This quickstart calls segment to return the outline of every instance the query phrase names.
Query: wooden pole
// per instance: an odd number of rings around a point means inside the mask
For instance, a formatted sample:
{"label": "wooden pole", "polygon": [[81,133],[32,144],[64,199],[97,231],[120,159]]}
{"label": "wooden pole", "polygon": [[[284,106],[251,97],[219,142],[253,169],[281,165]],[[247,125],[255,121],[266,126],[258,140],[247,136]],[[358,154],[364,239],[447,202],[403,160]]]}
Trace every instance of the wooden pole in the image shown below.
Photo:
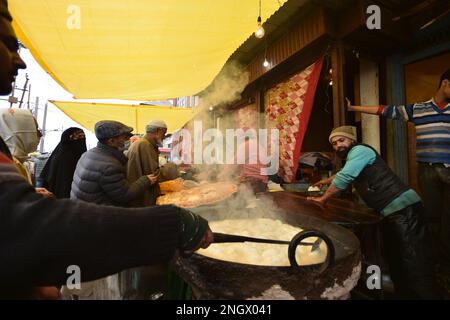
{"label": "wooden pole", "polygon": [[344,78],[343,74],[344,58],[344,49],[342,43],[338,42],[334,47],[331,52],[332,77],[333,91],[333,116],[334,128],[346,124],[346,114],[344,98]]}
{"label": "wooden pole", "polygon": [[30,106],[31,90],[31,84],[29,85],[28,94],[27,109],[30,110]]}
{"label": "wooden pole", "polygon": [[[360,62],[360,89],[361,105],[379,105],[379,92],[378,69],[377,63],[361,57]],[[379,152],[380,152],[380,124],[379,115],[361,114],[362,130],[362,142],[371,146]]]}

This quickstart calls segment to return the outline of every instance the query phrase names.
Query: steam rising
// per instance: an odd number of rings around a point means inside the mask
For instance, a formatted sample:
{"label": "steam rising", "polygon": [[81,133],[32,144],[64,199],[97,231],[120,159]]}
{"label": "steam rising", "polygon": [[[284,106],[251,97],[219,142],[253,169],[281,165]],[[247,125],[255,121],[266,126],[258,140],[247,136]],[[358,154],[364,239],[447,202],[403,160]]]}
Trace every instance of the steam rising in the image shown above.
{"label": "steam rising", "polygon": [[[226,112],[220,115],[216,112],[218,107],[226,106],[240,99],[242,93],[248,84],[249,80],[249,73],[244,71],[244,67],[236,63],[231,63],[226,65],[208,89],[204,92],[200,98],[199,103],[200,112],[196,119],[202,121],[203,128],[219,128],[225,138],[225,129],[237,129],[236,126],[235,112]],[[191,209],[201,215],[210,221],[237,218],[271,218],[275,219],[279,218],[278,212],[280,210],[270,198],[266,197],[261,197],[257,198],[251,189],[245,185],[241,185],[237,193],[232,196],[229,200],[215,206],[208,206]],[[200,169],[200,173],[195,177],[199,181],[210,182],[229,181],[239,174],[240,167],[236,165],[205,164],[195,166]],[[187,127],[193,137],[193,120]],[[255,120],[256,127],[251,129],[258,129],[258,119]],[[236,141],[233,141],[235,151],[237,147]],[[248,127],[252,124],[244,124]],[[220,116],[219,122],[216,120]]]}
{"label": "steam rising", "polygon": [[244,185],[241,185],[237,193],[230,198],[219,205],[195,208],[191,209],[194,212],[211,221],[230,219],[252,219],[263,218],[280,219],[281,213],[280,208],[278,208],[274,201],[268,197],[261,196],[257,198],[251,189]]}
{"label": "steam rising", "polygon": [[199,106],[202,112],[209,112],[209,108],[231,103],[241,98],[241,94],[249,82],[249,73],[243,71],[245,68],[237,63],[230,63],[225,66],[214,81],[211,86],[207,89],[205,94],[201,97]]}

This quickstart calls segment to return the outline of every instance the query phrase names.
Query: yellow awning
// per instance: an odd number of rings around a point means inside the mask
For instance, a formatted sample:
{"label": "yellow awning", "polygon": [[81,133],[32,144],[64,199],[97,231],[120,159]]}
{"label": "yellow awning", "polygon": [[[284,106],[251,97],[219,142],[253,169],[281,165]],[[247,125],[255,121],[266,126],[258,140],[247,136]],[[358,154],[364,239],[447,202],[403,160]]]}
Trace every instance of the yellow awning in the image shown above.
{"label": "yellow awning", "polygon": [[112,120],[119,121],[134,128],[133,133],[145,134],[145,125],[152,119],[159,119],[165,121],[168,127],[168,132],[172,133],[179,129],[195,115],[198,109],[173,107],[150,106],[144,105],[134,105],[78,102],[58,101],[50,101],[73,120],[81,125],[85,128],[93,132],[95,123],[101,120]]}
{"label": "yellow awning", "polygon": [[[9,6],[15,21],[14,26],[21,41],[28,47],[39,64],[60,84],[77,98],[94,99],[109,98],[135,100],[150,100],[171,98],[195,94],[207,87],[218,73],[230,55],[255,31],[259,5],[259,0],[53,0],[9,0]],[[269,18],[286,0],[262,0],[262,20]]]}

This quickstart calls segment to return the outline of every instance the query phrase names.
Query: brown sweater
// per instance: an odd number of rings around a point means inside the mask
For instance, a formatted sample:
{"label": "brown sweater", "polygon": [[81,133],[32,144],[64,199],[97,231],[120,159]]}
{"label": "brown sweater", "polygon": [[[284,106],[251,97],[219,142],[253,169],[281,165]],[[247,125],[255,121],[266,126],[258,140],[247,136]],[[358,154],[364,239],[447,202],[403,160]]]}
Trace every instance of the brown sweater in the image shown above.
{"label": "brown sweater", "polygon": [[[158,176],[158,182],[161,182],[174,179],[178,176],[178,171],[175,164],[168,164],[162,167],[159,166],[159,152],[157,144],[153,141],[150,141],[145,137],[138,140],[131,145],[127,154],[128,159],[127,166],[127,181],[131,184],[138,180],[141,176],[152,174]],[[156,200],[160,193],[159,183],[156,183],[145,190],[143,194],[140,195],[131,202],[131,206],[136,207],[152,206],[156,204]]]}

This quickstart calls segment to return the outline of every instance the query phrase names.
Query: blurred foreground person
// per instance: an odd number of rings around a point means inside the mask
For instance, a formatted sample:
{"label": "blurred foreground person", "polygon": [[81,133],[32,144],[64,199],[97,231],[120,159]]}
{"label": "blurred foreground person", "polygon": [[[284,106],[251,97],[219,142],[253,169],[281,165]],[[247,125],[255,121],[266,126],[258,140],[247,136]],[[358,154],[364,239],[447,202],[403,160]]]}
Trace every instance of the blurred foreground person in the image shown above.
{"label": "blurred foreground person", "polygon": [[[59,286],[67,284],[70,267],[77,266],[81,271],[81,281],[95,280],[128,268],[162,262],[170,260],[178,250],[189,253],[201,247],[205,248],[213,241],[213,236],[206,220],[186,210],[173,206],[162,206],[149,208],[131,209],[93,204],[65,199],[46,198],[36,192],[18,171],[0,137],[0,148],[7,153],[0,152],[0,298],[6,299],[19,298],[53,298],[53,292],[47,293],[45,288],[37,289],[38,286]],[[17,52],[18,43],[11,24],[12,19],[7,9],[7,0],[0,0],[0,94],[5,95],[11,92],[13,79],[18,70],[26,67]],[[33,130],[37,135],[37,126]]]}

